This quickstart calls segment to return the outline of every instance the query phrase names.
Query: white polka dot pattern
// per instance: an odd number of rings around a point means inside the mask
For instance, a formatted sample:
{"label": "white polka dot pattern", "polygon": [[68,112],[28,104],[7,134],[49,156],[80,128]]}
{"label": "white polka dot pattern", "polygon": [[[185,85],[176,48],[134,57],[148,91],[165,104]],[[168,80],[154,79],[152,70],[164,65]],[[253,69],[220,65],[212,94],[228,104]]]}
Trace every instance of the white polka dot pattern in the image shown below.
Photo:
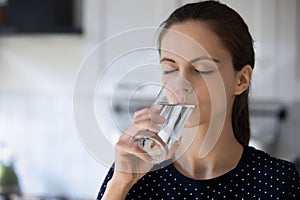
{"label": "white polka dot pattern", "polygon": [[[172,164],[154,171],[149,172],[132,187],[125,199],[131,200],[142,199],[193,199],[197,200],[204,199],[276,199],[300,200],[300,181],[299,174],[292,163],[271,157],[267,154],[252,147],[245,147],[241,160],[235,169],[219,177],[207,180],[194,180],[186,177],[176,170]],[[113,169],[111,169],[106,178],[101,188],[97,199],[101,199],[106,187],[106,185],[113,173]]]}

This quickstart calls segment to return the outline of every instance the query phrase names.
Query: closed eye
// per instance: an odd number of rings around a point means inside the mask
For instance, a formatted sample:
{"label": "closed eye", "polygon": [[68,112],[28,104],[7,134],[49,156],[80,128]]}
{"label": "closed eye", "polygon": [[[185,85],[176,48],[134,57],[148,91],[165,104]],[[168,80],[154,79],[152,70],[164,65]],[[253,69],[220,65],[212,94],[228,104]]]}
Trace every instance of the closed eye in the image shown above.
{"label": "closed eye", "polygon": [[175,69],[171,70],[165,70],[164,69],[163,74],[167,75],[166,74],[174,73],[172,72],[178,71],[178,69]]}
{"label": "closed eye", "polygon": [[207,75],[212,73],[215,71],[213,70],[199,70],[195,69],[196,72],[203,75]]}
{"label": "closed eye", "polygon": [[162,64],[162,66],[163,74],[167,75],[165,74],[170,74],[176,71],[178,71],[178,67],[173,63],[164,63],[166,64]]}

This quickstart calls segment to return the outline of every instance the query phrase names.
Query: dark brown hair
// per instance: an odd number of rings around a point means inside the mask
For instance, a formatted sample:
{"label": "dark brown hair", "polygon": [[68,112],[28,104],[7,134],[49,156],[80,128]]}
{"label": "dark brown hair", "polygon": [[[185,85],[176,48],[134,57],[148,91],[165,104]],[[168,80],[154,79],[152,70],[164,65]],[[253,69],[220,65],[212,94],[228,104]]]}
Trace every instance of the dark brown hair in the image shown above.
{"label": "dark brown hair", "polygon": [[[231,55],[234,68],[237,71],[241,70],[248,63],[253,69],[255,61],[255,55],[253,45],[253,40],[249,32],[248,27],[244,21],[238,13],[229,7],[216,1],[203,1],[201,2],[187,4],[175,10],[161,26],[163,28],[169,28],[173,25],[193,20],[204,22],[212,29],[221,40],[223,44],[229,51]],[[236,96],[233,104],[232,115],[232,124],[235,137],[242,145],[248,145],[250,137],[249,109],[248,102],[249,88],[241,94]],[[163,34],[162,31],[160,34],[160,40]]]}

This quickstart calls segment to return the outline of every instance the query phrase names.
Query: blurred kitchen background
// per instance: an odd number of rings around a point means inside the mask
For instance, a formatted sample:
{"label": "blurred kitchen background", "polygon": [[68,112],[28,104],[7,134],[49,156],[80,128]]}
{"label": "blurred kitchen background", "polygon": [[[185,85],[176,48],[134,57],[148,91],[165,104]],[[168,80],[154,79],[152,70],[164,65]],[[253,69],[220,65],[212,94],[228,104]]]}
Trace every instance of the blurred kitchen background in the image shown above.
{"label": "blurred kitchen background", "polygon": [[[100,164],[86,151],[78,138],[73,117],[72,102],[73,87],[81,62],[98,43],[115,34],[134,28],[158,26],[176,7],[192,1],[183,0],[30,0],[0,0],[0,200],[5,199],[5,194],[18,192],[29,199],[95,199],[102,181],[107,171],[107,167]],[[247,22],[255,40],[256,64],[251,93],[251,123],[253,135],[250,144],[271,154],[299,164],[300,148],[300,43],[300,0],[220,0],[237,10]],[[101,60],[95,60],[95,65],[99,66],[98,70],[102,71]]]}

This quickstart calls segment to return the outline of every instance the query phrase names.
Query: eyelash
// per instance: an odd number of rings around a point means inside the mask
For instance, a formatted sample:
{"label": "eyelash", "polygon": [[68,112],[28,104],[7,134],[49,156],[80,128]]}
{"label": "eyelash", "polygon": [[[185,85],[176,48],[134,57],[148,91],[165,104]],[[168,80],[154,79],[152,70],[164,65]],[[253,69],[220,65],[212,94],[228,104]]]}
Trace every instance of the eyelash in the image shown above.
{"label": "eyelash", "polygon": [[208,71],[200,71],[196,70],[199,74],[206,75],[213,73],[213,71],[212,70]]}
{"label": "eyelash", "polygon": [[[195,71],[196,72],[203,75],[207,75],[213,73],[212,69],[211,71],[201,71],[194,69]],[[178,70],[176,69],[173,70],[165,71],[162,73],[166,75],[174,72]]]}
{"label": "eyelash", "polygon": [[166,75],[167,74],[173,73],[171,72],[174,72],[178,70],[167,70],[169,71],[165,71],[162,73]]}

